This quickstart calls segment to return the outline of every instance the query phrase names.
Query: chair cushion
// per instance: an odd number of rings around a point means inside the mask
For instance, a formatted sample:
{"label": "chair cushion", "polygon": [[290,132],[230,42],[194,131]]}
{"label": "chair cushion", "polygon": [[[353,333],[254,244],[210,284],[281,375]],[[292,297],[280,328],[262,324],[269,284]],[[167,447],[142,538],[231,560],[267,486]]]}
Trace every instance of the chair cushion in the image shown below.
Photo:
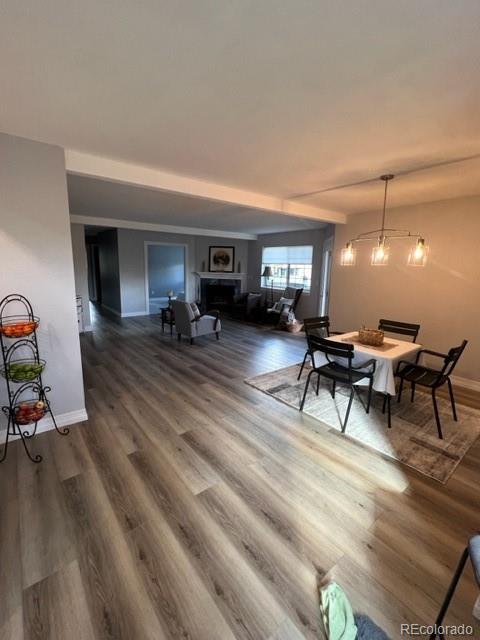
{"label": "chair cushion", "polygon": [[205,335],[221,331],[221,322],[213,316],[208,315],[204,315],[197,321],[193,324],[195,328],[195,335],[198,336]]}

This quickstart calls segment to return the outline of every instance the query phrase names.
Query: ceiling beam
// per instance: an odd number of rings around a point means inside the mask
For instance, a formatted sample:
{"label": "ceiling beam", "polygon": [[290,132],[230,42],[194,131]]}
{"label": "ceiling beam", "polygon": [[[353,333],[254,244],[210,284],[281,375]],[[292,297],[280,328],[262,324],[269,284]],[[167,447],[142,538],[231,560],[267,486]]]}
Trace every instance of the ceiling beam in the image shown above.
{"label": "ceiling beam", "polygon": [[346,215],[343,213],[325,210],[293,200],[284,199],[270,195],[248,191],[167,172],[134,164],[118,161],[73,150],[65,149],[66,171],[71,174],[96,178],[189,196],[217,201],[233,205],[248,207],[268,212],[273,212],[291,216],[331,223],[346,224]]}
{"label": "ceiling beam", "polygon": [[71,214],[70,219],[71,223],[92,226],[108,227],[167,233],[202,236],[209,236],[222,238],[252,240],[257,240],[258,236],[254,234],[230,231],[224,231],[192,227],[170,225],[140,222],[134,221],[83,215]]}

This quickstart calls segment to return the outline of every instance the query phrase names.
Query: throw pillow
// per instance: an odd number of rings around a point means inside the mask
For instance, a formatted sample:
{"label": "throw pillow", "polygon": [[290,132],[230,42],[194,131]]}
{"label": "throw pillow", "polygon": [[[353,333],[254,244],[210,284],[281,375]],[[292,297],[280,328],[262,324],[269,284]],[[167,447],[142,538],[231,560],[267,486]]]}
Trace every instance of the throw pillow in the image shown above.
{"label": "throw pillow", "polygon": [[200,317],[201,314],[199,309],[196,303],[191,303],[190,305],[195,319],[199,317]]}
{"label": "throw pillow", "polygon": [[282,297],[274,304],[274,305],[273,309],[278,312],[281,312],[283,307],[285,306],[290,307],[293,303],[293,299],[289,299]]}

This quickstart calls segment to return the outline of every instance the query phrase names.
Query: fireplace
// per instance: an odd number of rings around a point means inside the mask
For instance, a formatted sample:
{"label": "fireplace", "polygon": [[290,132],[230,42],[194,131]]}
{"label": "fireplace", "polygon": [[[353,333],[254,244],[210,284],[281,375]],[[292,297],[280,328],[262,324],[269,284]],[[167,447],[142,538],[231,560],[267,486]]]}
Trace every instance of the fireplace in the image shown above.
{"label": "fireplace", "polygon": [[216,309],[227,311],[231,309],[234,295],[240,293],[241,289],[241,284],[239,280],[215,279],[203,279],[201,286],[201,296],[202,306],[205,310]]}

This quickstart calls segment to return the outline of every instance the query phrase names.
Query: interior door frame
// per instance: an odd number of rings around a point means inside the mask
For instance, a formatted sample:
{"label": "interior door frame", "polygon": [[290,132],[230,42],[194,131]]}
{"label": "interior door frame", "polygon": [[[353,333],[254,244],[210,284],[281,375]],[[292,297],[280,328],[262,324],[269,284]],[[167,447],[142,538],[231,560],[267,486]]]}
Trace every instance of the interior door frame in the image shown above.
{"label": "interior door frame", "polygon": [[173,242],[144,241],[144,250],[145,272],[145,303],[147,315],[150,315],[149,277],[148,256],[149,246],[153,245],[162,246],[172,246],[183,247],[184,251],[184,276],[185,296],[186,300],[188,296],[188,289],[189,285],[188,276],[189,271],[188,268],[189,259],[188,250],[189,245],[187,243]]}
{"label": "interior door frame", "polygon": [[334,240],[333,236],[331,236],[323,243],[322,252],[322,262],[320,284],[319,307],[318,312],[320,316],[328,315],[329,309],[330,294],[331,274],[333,258]]}

